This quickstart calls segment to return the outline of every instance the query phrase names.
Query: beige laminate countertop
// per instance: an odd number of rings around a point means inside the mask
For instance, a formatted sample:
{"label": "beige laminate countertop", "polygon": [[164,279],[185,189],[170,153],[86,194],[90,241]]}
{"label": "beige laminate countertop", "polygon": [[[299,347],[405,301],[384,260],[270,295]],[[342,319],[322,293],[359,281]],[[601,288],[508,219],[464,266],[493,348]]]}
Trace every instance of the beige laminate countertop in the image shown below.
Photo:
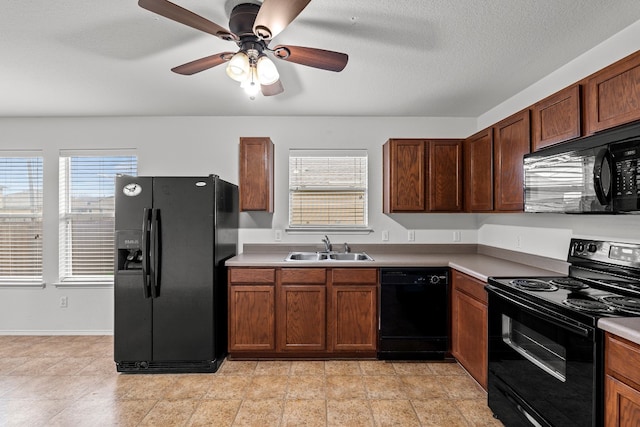
{"label": "beige laminate countertop", "polygon": [[605,318],[599,319],[597,326],[601,329],[626,339],[640,345],[640,317],[629,317],[625,318]]}
{"label": "beige laminate countertop", "polygon": [[372,257],[374,261],[283,261],[289,252],[255,253],[246,253],[240,254],[226,261],[225,266],[230,267],[360,267],[426,267],[430,266],[437,267],[450,267],[486,282],[488,277],[511,276],[558,276],[560,273],[482,254],[403,254],[377,253],[373,251],[367,251],[368,255]]}

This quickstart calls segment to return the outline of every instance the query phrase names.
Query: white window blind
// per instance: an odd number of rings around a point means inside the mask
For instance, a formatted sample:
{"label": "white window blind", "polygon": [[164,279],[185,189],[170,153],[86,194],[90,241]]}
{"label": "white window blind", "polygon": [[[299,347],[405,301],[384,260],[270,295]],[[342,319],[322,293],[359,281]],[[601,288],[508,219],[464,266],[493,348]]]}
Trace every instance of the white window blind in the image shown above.
{"label": "white window blind", "polygon": [[290,150],[289,157],[289,225],[293,228],[350,228],[367,226],[367,154],[365,150]]}
{"label": "white window blind", "polygon": [[13,153],[9,155],[0,152],[0,282],[14,285],[25,284],[42,284],[42,234],[43,178],[43,159],[40,154],[28,153],[21,154]]}
{"label": "white window blind", "polygon": [[59,178],[60,203],[59,244],[59,273],[61,282],[113,282],[115,199],[114,201],[115,179],[116,174],[137,175],[137,156],[109,151],[85,153],[71,152],[61,152]]}

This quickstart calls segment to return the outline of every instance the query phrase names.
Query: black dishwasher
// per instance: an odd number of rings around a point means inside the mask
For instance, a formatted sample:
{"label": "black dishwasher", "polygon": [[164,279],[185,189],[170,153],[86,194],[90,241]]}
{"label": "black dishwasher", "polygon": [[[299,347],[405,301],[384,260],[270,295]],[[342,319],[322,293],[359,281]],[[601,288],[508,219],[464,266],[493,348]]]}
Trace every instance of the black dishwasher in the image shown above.
{"label": "black dishwasher", "polygon": [[423,268],[380,268],[381,295],[379,311],[380,315],[378,337],[378,358],[384,360],[418,360],[423,359],[433,360],[444,359],[448,353],[448,318],[449,314],[448,291],[449,272],[447,268],[427,267]]}

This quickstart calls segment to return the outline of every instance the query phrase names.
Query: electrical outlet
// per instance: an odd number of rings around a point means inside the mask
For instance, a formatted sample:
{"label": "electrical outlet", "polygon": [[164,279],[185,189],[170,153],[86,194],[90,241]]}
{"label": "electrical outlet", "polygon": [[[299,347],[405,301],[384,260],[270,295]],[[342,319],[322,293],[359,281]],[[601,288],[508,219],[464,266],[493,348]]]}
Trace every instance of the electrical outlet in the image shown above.
{"label": "electrical outlet", "polygon": [[382,233],[382,241],[388,241],[389,239],[389,231],[387,230],[383,230]]}
{"label": "electrical outlet", "polygon": [[453,242],[460,242],[461,240],[461,232],[459,231],[454,231],[453,234]]}
{"label": "electrical outlet", "polygon": [[60,308],[67,308],[68,306],[68,297],[66,296],[61,296],[60,299],[59,304]]}
{"label": "electrical outlet", "polygon": [[408,230],[408,241],[415,241],[415,230]]}
{"label": "electrical outlet", "polygon": [[282,239],[282,230],[276,229],[274,235],[275,242],[276,241],[281,241]]}

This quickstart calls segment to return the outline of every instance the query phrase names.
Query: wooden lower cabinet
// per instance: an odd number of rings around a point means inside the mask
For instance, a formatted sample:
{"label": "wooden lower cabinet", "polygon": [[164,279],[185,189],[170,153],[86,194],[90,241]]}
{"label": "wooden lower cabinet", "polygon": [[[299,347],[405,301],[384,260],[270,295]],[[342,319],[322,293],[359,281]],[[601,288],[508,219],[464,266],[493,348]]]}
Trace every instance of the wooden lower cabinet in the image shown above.
{"label": "wooden lower cabinet", "polygon": [[[229,353],[232,358],[256,358],[327,357],[331,356],[372,358],[376,356],[377,346],[377,311],[378,277],[377,268],[272,268],[272,283],[262,284],[265,269],[253,268],[230,268],[229,281]],[[253,283],[251,278],[255,274],[260,278]]]}
{"label": "wooden lower cabinet", "polygon": [[605,427],[628,427],[640,425],[640,345],[631,342],[606,332],[605,342]]}
{"label": "wooden lower cabinet", "polygon": [[344,268],[332,270],[331,295],[329,302],[330,311],[329,332],[331,339],[331,347],[333,351],[340,352],[377,351],[377,292],[378,273],[377,269]]}
{"label": "wooden lower cabinet", "polygon": [[452,308],[451,313],[452,354],[458,361],[482,387],[487,388],[488,338],[487,297],[483,282],[452,269],[452,281],[451,304]]}

